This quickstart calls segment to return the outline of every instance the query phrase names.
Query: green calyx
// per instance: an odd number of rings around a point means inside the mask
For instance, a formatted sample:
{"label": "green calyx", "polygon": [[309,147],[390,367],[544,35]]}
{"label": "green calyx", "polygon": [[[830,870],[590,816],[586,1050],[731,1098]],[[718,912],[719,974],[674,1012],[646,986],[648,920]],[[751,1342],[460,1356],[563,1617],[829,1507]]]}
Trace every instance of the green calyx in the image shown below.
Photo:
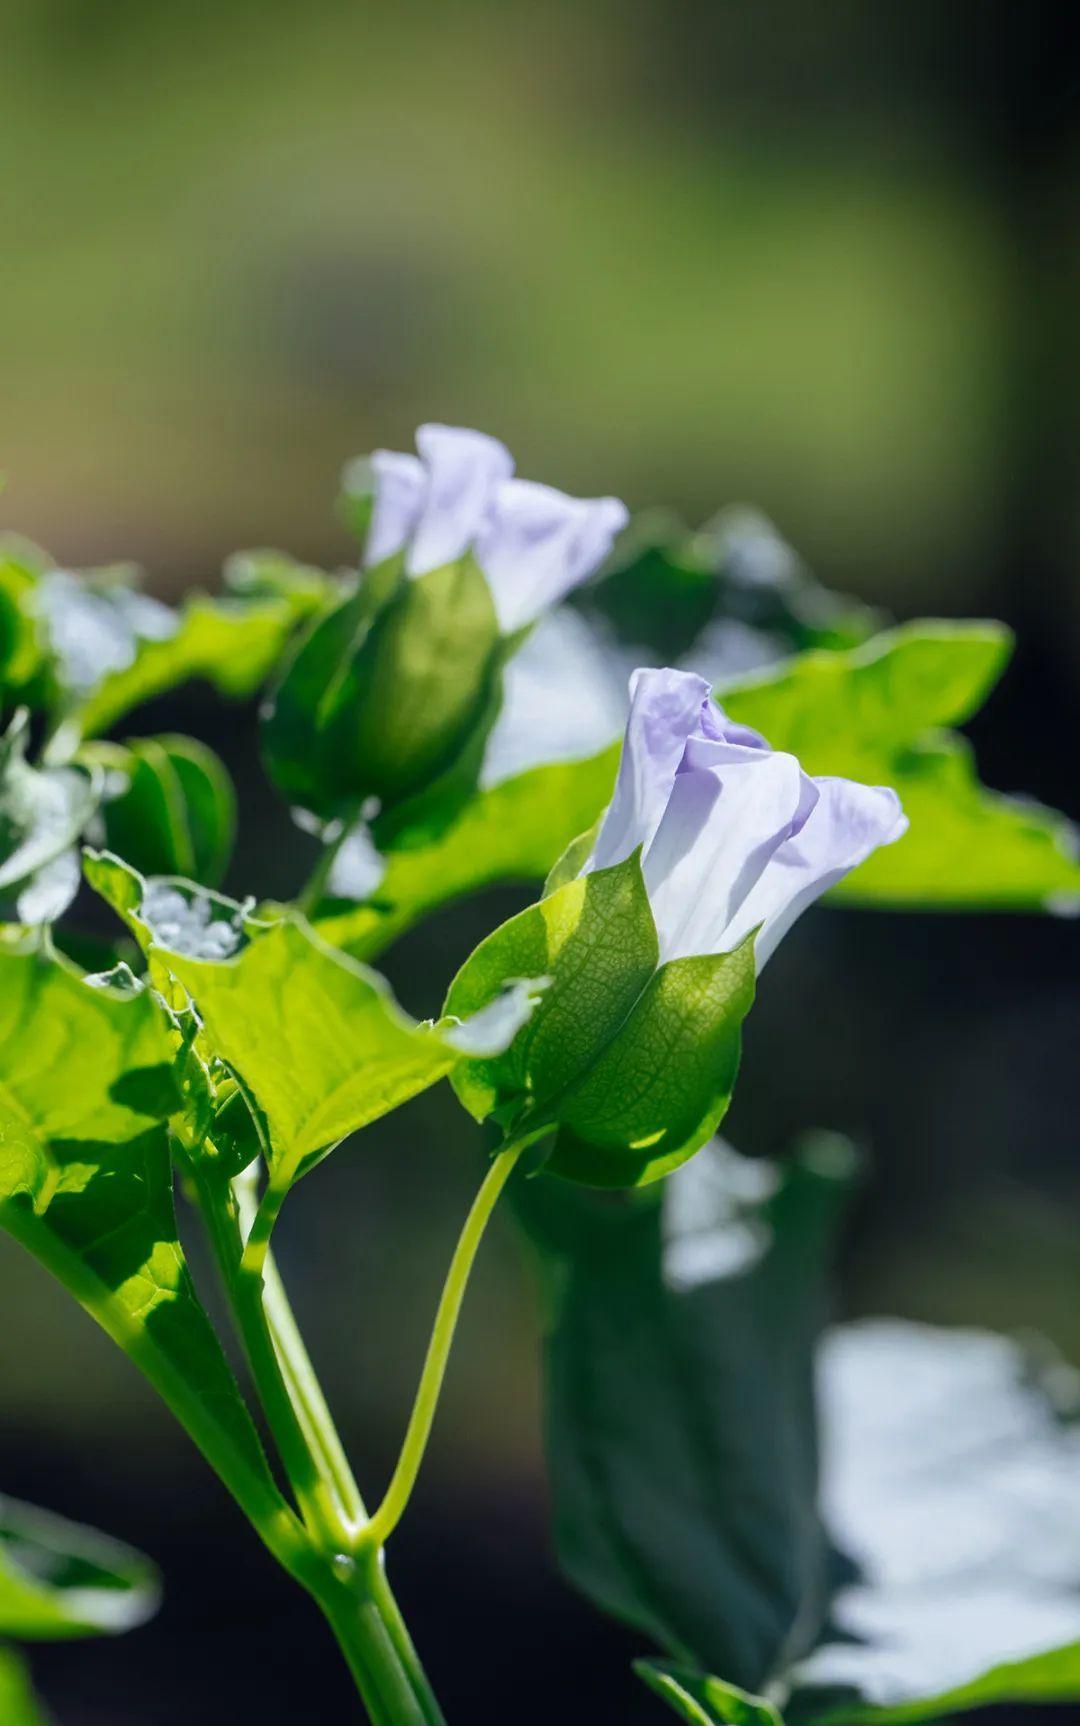
{"label": "green calyx", "polygon": [[554,1133],[547,1169],[586,1186],[631,1187],[654,1181],[698,1150],[726,1112],[737,1072],[741,1024],[753,1000],[755,972],[752,938],[732,953],[689,957],[663,963],[637,853],[622,864],[569,880],[496,931],[478,947],[450,986],[445,1013],[463,1017],[481,1010],[512,977],[546,975],[550,981],[533,1014],[505,1053],[456,1072],[452,1079],[460,1100],[478,1120],[493,1117],[515,1141]]}
{"label": "green calyx", "polygon": [[350,596],[320,616],[301,643],[272,696],[263,724],[263,750],[271,776],[285,797],[326,819],[352,815],[370,798],[379,802],[385,831],[431,820],[433,808],[453,813],[475,784],[484,740],[498,709],[500,672],[505,651],[487,583],[473,557],[467,556],[416,578],[407,577],[398,558],[369,573]]}

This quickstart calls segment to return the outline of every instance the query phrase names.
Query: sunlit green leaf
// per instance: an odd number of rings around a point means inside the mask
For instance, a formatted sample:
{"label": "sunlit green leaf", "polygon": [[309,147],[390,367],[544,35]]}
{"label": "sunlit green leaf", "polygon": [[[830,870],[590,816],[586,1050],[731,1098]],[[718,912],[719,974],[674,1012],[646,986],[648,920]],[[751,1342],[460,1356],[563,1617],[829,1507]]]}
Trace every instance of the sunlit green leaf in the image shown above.
{"label": "sunlit green leaf", "polygon": [[469,1025],[416,1023],[399,1007],[381,976],[325,944],[302,919],[288,918],[269,925],[245,920],[240,906],[181,882],[144,882],[113,859],[89,854],[87,876],[141,936],[153,962],[170,973],[189,993],[201,1018],[206,1047],[229,1067],[269,1128],[271,1171],[283,1183],[298,1177],[343,1139],[440,1079],[463,1061],[506,1046],[532,1009],[530,990],[498,991]]}
{"label": "sunlit green leaf", "polygon": [[142,1623],[157,1609],[160,1585],[153,1566],[136,1551],[96,1531],[0,1495],[0,1634],[23,1640],[51,1639],[125,1631]]}
{"label": "sunlit green leaf", "polygon": [[212,1328],[195,1294],[176,1231],[165,1117],[177,1106],[173,1043],[162,1013],[148,990],[84,978],[37,946],[0,947],[0,1223],[56,1276],[150,1379],[238,1496],[267,1505],[279,1502],[256,1435]]}
{"label": "sunlit green leaf", "polygon": [[138,739],[126,744],[95,744],[84,749],[82,757],[99,765],[107,775],[102,817],[108,846],[144,874],[179,874],[213,886],[222,877],[232,849],[236,819],[236,798],[228,773],[214,752],[194,739],[177,736]]}
{"label": "sunlit green leaf", "polygon": [[122,716],[149,699],[193,679],[204,679],[229,698],[242,699],[255,693],[271,674],[303,614],[289,598],[248,600],[192,595],[176,615],[176,631],[165,639],[138,639],[128,664],[109,671],[79,705],[73,718],[82,736],[97,736],[112,728]]}
{"label": "sunlit green leaf", "polygon": [[661,965],[655,928],[637,854],[625,863],[569,881],[490,935],[464,964],[447,995],[447,1012],[463,1016],[479,1011],[513,977],[545,975],[552,980],[533,1017],[504,1055],[463,1068],[453,1079],[462,1102],[480,1120],[492,1115],[516,1135],[559,1127],[548,1165],[553,1172],[592,1186],[628,1186],[654,1180],[688,1156],[709,1136],[726,1110],[738,1067],[740,1026],[753,998],[755,973],[752,940],[728,955],[680,959]]}
{"label": "sunlit green leaf", "polygon": [[0,550],[0,710],[8,702],[30,698],[30,687],[42,671],[45,650],[32,602],[37,573],[31,565],[11,550]]}
{"label": "sunlit green leaf", "polygon": [[583,761],[559,762],[529,770],[474,795],[456,822],[431,844],[388,852],[385,874],[367,903],[320,913],[315,924],[327,940],[360,958],[373,958],[429,910],[495,883],[541,881],[570,842],[590,825],[611,794],[618,758],[617,746]]}
{"label": "sunlit green leaf", "polygon": [[909,832],[895,845],[877,852],[830,894],[835,902],[915,908],[1068,909],[1080,904],[1080,872],[1074,831],[1061,816],[1026,799],[1003,796],[980,786],[968,744],[941,728],[962,723],[978,709],[1006,664],[1012,646],[1008,631],[994,623],[920,622],[887,633],[850,652],[815,652],[718,692],[730,716],[760,730],[773,747],[792,751],[811,774],[834,774],[895,787],[910,821]]}

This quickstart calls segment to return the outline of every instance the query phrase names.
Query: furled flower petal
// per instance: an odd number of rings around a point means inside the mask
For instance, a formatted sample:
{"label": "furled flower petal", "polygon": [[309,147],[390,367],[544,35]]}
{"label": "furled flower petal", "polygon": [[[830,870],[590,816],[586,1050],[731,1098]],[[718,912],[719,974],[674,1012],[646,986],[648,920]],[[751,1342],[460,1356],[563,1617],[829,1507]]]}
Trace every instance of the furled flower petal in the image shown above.
{"label": "furled flower petal", "polygon": [[578,500],[542,484],[512,478],[514,462],[505,446],[495,438],[463,428],[427,423],[416,432],[417,456],[382,450],[346,469],[347,493],[372,500],[363,561],[369,568],[404,550],[406,573],[416,577],[449,563],[471,550],[488,580],[501,630],[507,635],[528,624],[592,573],[608,554],[614,537],[627,521],[626,507],[614,498]]}
{"label": "furled flower petal", "polygon": [[658,830],[643,859],[643,870],[658,933],[662,960],[731,950],[738,942],[731,933],[743,905],[766,876],[773,859],[789,838],[812,787],[793,756],[706,741],[696,762],[691,739]]}
{"label": "furled flower petal", "polygon": [[373,509],[366,542],[366,562],[372,566],[382,563],[405,545],[413,531],[423,502],[427,479],[423,465],[417,456],[379,449],[364,463],[353,463],[351,484],[358,490],[371,490],[373,494]]}
{"label": "furled flower petal", "polygon": [[406,556],[406,568],[410,575],[419,575],[459,558],[477,539],[490,515],[497,486],[513,474],[513,458],[501,442],[484,434],[461,428],[428,423],[417,430],[417,448],[426,472],[427,483],[419,515]]}
{"label": "furled flower petal", "polygon": [[614,794],[598,835],[590,868],[608,868],[626,859],[640,845],[647,844],[655,833],[671,794],[688,736],[692,733],[709,698],[709,688],[702,678],[673,670],[640,669],[630,680],[631,703]]}
{"label": "furled flower petal", "polygon": [[641,847],[643,874],[657,928],[662,960],[731,951],[756,930],[755,955],[759,969],[801,912],[879,846],[897,840],[908,826],[895,792],[836,778],[811,779],[792,755],[773,751],[754,730],[731,722],[709,698],[707,685],[695,675],[669,670],[641,670],[631,680],[631,708],[615,792],[586,869],[608,868]]}
{"label": "furled flower petal", "polygon": [[734,946],[760,924],[755,949],[759,970],[803,910],[880,847],[901,837],[908,825],[895,791],[838,778],[820,778],[814,781],[819,794],[816,806],[802,828],[775,852],[768,868],[744,902],[729,927],[726,940]]}
{"label": "furled flower petal", "polygon": [[500,625],[506,635],[532,621],[542,611],[556,604],[605,559],[616,533],[627,523],[626,507],[613,497],[590,500],[575,499],[545,485],[511,478],[497,488],[488,518],[474,545],[475,555],[489,582]]}

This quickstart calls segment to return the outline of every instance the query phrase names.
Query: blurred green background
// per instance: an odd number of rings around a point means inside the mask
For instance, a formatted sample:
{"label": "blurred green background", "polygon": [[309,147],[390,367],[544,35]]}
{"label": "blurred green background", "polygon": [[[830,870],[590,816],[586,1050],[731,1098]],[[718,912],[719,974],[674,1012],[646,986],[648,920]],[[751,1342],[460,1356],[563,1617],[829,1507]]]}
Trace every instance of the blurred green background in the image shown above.
{"label": "blurred green background", "polygon": [[[905,614],[994,612],[1021,632],[1017,666],[977,729],[987,779],[1079,811],[1075,781],[1080,620],[1077,79],[1066,4],[977,4],[545,0],[135,4],[130,0],[0,0],[1,518],[74,565],[133,556],[162,594],[213,581],[227,551],[270,543],[330,564],[355,555],[331,508],[342,462],[376,444],[405,448],[422,418],[479,425],[505,438],[528,476],[703,516],[745,499],[767,511],[824,579]],[[819,915],[802,926],[764,986],[730,1131],[742,1149],[777,1152],[801,1124],[839,1126],[873,1147],[878,1172],[856,1220],[840,1299],[846,1308],[1046,1329],[1080,1361],[1076,930],[1038,921]],[[314,1614],[292,1596],[124,1361],[13,1246],[0,1245],[0,1484],[136,1539],[164,1564],[171,1590],[161,1622],[124,1645],[48,1650],[36,1665],[63,1726],[160,1726],[235,1718],[243,1696],[268,1725],[292,1720],[318,1673],[328,1717],[348,1696]],[[532,1671],[519,1722],[656,1719],[624,1669],[638,1642],[602,1625],[558,1584],[545,1544],[534,1311],[509,1230],[486,1245],[423,1488],[402,1531],[395,1575],[453,1719],[507,1721],[502,1679]],[[282,1256],[366,1483],[378,1482],[392,1458],[452,1236],[473,1184],[475,1140],[440,1093],[337,1157],[298,1193]],[[138,716],[144,730],[191,729],[223,751],[238,777],[245,827],[233,887],[285,891],[303,869],[302,843],[258,776],[253,718],[195,690]],[[457,959],[519,897],[506,892],[409,937],[387,966],[410,1008],[433,1007]],[[461,1655],[483,1642],[485,1670]]]}

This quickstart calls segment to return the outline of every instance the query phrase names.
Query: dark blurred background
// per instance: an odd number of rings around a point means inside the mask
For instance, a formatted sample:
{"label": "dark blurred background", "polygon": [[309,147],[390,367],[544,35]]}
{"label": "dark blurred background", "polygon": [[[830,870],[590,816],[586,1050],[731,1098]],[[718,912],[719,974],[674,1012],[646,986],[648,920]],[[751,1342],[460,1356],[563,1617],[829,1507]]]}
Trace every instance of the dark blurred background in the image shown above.
{"label": "dark blurred background", "polygon": [[[704,517],[724,502],[750,500],[768,512],[822,577],[899,613],[1000,614],[1021,638],[1014,669],[974,728],[986,779],[1080,812],[1076,782],[1080,609],[1077,69],[1068,4],[670,0],[405,0],[399,4],[0,0],[0,372],[4,403],[0,517],[75,565],[134,556],[163,595],[213,580],[228,550],[268,542],[328,564],[354,555],[331,510],[341,462],[379,442],[404,448],[421,418],[477,424],[505,437],[527,475]],[[1037,919],[812,914],[763,981],[729,1134],[743,1150],[776,1154],[805,1123],[847,1129],[872,1152],[874,1172],[849,1232],[837,1308],[1042,1330],[1080,1363],[1079,928]],[[164,1566],[169,1591],[158,1623],[120,1643],[41,1649],[34,1668],[62,1726],[168,1726],[349,1717],[349,1690],[330,1642],[123,1358],[16,1247],[0,1242],[0,1485],[136,1540]],[[558,1581],[549,1549],[538,1425],[537,1318],[510,1228],[485,1244],[424,1478],[392,1551],[394,1579],[453,1722],[657,1721],[626,1667],[641,1641],[603,1623]],[[340,1152],[296,1193],[281,1230],[281,1260],[362,1478],[375,1492],[392,1463],[450,1246],[475,1178],[473,1130],[441,1091]],[[193,689],[137,714],[134,730],[189,729],[219,748],[238,777],[244,826],[231,886],[286,894],[305,866],[304,844],[259,777],[253,717]],[[429,1011],[461,955],[523,896],[508,891],[439,917],[392,953],[386,967],[410,1009]]]}

